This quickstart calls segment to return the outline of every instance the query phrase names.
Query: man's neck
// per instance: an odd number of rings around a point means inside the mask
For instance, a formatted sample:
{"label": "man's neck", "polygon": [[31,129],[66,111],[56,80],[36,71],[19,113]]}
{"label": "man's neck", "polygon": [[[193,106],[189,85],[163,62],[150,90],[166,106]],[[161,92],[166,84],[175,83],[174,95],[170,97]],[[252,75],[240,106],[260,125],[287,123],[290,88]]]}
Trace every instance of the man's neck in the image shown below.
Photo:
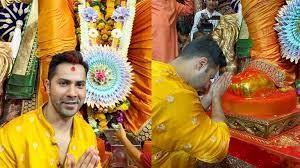
{"label": "man's neck", "polygon": [[51,124],[54,129],[56,133],[65,132],[63,133],[70,132],[71,132],[71,130],[73,122],[73,117],[64,118],[56,112],[54,108],[50,105],[52,104],[47,104],[45,108],[43,110],[44,115],[47,121]]}
{"label": "man's neck", "polygon": [[176,72],[183,80],[187,82],[185,78],[186,74],[184,73],[186,72],[184,67],[180,66],[180,61],[183,61],[179,59],[183,59],[179,57],[177,58],[170,62],[171,65],[175,68]]}

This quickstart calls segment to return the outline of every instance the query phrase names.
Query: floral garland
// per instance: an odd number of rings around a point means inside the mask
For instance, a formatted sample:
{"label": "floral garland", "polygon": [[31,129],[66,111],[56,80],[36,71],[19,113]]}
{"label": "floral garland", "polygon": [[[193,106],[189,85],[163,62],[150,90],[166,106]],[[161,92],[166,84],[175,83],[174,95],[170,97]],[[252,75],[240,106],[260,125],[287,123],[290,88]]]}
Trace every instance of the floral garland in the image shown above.
{"label": "floral garland", "polygon": [[101,134],[106,128],[112,128],[114,124],[122,123],[124,119],[124,112],[129,109],[130,104],[126,97],[129,95],[133,79],[133,75],[131,73],[132,69],[130,65],[127,61],[127,51],[130,43],[131,35],[135,13],[135,8],[136,0],[75,0],[74,7],[77,24],[76,32],[80,45],[81,51],[90,68],[87,78],[87,97],[86,102],[88,106],[88,120],[97,135]]}
{"label": "floral garland", "polygon": [[[76,31],[78,36],[81,43],[81,49],[86,48],[92,46],[103,45],[107,45],[113,48],[120,48],[121,45],[123,50],[127,50],[130,42],[131,33],[132,27],[135,11],[135,0],[130,0],[127,2],[124,0],[85,0],[75,0],[75,9],[77,22],[81,24],[78,26]],[[121,52],[127,54],[127,53],[128,52]],[[123,45],[128,45],[127,47]],[[122,41],[122,43],[119,42]]]}

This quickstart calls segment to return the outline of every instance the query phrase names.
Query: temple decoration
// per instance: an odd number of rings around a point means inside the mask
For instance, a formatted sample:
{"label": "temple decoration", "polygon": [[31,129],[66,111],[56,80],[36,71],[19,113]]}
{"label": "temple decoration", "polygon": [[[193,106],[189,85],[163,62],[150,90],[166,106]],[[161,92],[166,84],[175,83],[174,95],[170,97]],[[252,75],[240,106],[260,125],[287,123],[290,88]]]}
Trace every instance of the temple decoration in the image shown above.
{"label": "temple decoration", "polygon": [[38,16],[38,51],[37,55],[39,59],[39,77],[37,101],[39,107],[48,101],[48,95],[44,86],[48,76],[48,72],[49,66],[51,60],[54,55],[68,51],[75,50],[77,45],[77,40],[75,32],[74,11],[73,5],[75,1],[71,0],[62,0],[56,1],[42,0],[38,0],[38,12],[36,16]]}
{"label": "temple decoration", "polygon": [[248,28],[249,37],[245,36],[242,43],[237,45],[237,49],[241,49],[238,54],[249,55],[249,48],[252,46],[250,50],[251,61],[246,69],[233,77],[232,84],[223,97],[223,109],[226,115],[230,127],[243,131],[249,134],[266,138],[279,134],[298,125],[298,119],[300,114],[296,107],[296,94],[294,89],[290,86],[295,80],[295,67],[288,61],[281,58],[280,47],[276,31],[274,30],[275,18],[278,11],[285,2],[283,0],[277,1],[241,1],[243,7],[242,12]]}
{"label": "temple decoration", "polygon": [[0,42],[0,119],[3,112],[3,106],[4,96],[3,85],[4,81],[9,74],[12,68],[13,61],[12,56],[12,52],[9,43],[4,42]]}
{"label": "temple decoration", "polygon": [[[295,64],[298,50],[299,37],[296,33],[295,23],[297,23],[295,15],[299,17],[299,7],[296,11],[295,0],[287,1],[287,6],[285,0],[274,0],[266,1],[254,0],[250,1],[242,0],[232,0],[233,8],[237,11],[242,11],[243,15],[239,36],[236,46],[236,54],[238,58],[238,74],[233,77],[231,85],[223,96],[222,105],[227,120],[227,124],[230,128],[231,138],[231,142],[228,154],[251,164],[255,167],[279,167],[283,165],[286,167],[294,167],[299,164],[299,131],[300,111],[295,89],[300,88],[299,80],[295,80]],[[290,53],[286,56],[283,56],[285,53]],[[289,57],[293,56],[293,62]],[[250,159],[249,154],[253,155]],[[291,3],[293,5],[288,8]]]}
{"label": "temple decoration", "polygon": [[[30,11],[28,15],[24,21],[24,30],[22,36],[20,47],[17,51],[17,55],[15,59],[13,68],[12,73],[9,78],[6,87],[6,97],[12,99],[31,99],[35,91],[36,85],[36,79],[38,72],[37,70],[38,66],[38,61],[36,52],[37,48],[37,39],[38,17],[37,19],[38,11],[38,1],[34,0],[30,7]],[[20,34],[15,34],[14,37],[21,34],[19,31]],[[14,45],[16,44],[11,44]]]}
{"label": "temple decoration", "polygon": [[125,98],[129,95],[132,82],[132,75],[131,73],[132,69],[128,61],[123,57],[115,50],[106,46],[107,47],[98,46],[100,47],[93,47],[90,49],[83,52],[85,59],[89,66],[89,71],[87,77],[87,93],[86,102],[88,106],[94,107],[113,108],[117,104],[127,99]]}
{"label": "temple decoration", "polygon": [[278,11],[286,1],[282,0],[262,1],[255,0],[257,1],[241,1],[243,9],[242,8],[243,16],[248,26],[249,35],[253,43],[253,46],[250,51],[251,59],[264,59],[274,63],[280,67],[284,70],[286,74],[285,83],[287,85],[293,85],[295,78],[295,66],[287,60],[281,58],[280,44],[278,40],[277,32],[273,29],[276,22],[275,18],[277,15]]}
{"label": "temple decoration", "polygon": [[12,3],[14,4],[10,4],[4,8],[0,10],[0,38],[2,41],[11,42],[13,38],[15,30],[16,26],[17,27],[18,25],[21,30],[26,16],[30,9],[30,6],[26,4],[22,3]]}
{"label": "temple decoration", "polygon": [[29,4],[33,1],[31,0],[1,0],[0,2],[0,4],[1,2],[0,7],[1,5],[5,8],[11,4],[22,3]]}
{"label": "temple decoration", "polygon": [[152,48],[152,34],[151,29],[152,25],[151,18],[151,0],[144,0],[137,3],[136,8],[136,14],[133,26],[131,42],[129,46],[128,53],[128,58],[133,68],[134,77],[134,81],[132,90],[130,95],[128,99],[131,105],[124,115],[124,126],[138,136],[138,140],[146,140],[151,139],[151,70]]}
{"label": "temple decoration", "polygon": [[238,73],[244,71],[250,64],[251,59],[250,56],[250,50],[252,46],[252,40],[250,39],[238,39],[237,44],[236,42],[236,47],[237,63],[238,67],[237,71]]}
{"label": "temple decoration", "polygon": [[84,59],[88,64],[90,68],[87,75],[87,93],[86,102],[88,106],[88,118],[89,122],[97,134],[101,133],[114,125],[118,123],[123,123],[124,119],[124,115],[130,106],[128,99],[127,99],[131,91],[133,80],[132,68],[128,60],[127,53],[131,38],[133,24],[135,13],[135,0],[121,1],[108,0],[104,1],[90,1],[80,0],[75,2],[76,19],[79,23],[79,26],[76,32],[79,38],[80,44],[80,48],[83,54]]}
{"label": "temple decoration", "polygon": [[3,90],[2,85],[4,81],[5,78],[9,75],[12,68],[13,63],[12,54],[11,48],[9,43],[5,42],[0,42],[0,65],[1,69],[0,78],[0,95],[4,94],[3,93]]}
{"label": "temple decoration", "polygon": [[[23,3],[15,1],[1,1],[4,8],[0,10],[0,36],[2,41],[6,41],[9,43],[1,43],[2,52],[4,52],[3,47],[6,46],[7,50],[12,50],[9,54],[11,58],[10,62],[4,61],[0,61],[5,65],[1,65],[1,73],[9,73],[4,78],[0,79],[1,90],[0,97],[0,113],[2,113],[0,119],[0,124],[7,122],[17,116],[21,113],[21,105],[23,100],[10,100],[13,99],[30,99],[35,89],[37,67],[38,63],[36,58],[34,44],[36,35],[35,31],[37,26],[37,7],[37,3],[25,4],[30,1]],[[6,85],[2,89],[2,85],[5,79],[7,79],[5,83]],[[5,97],[5,101],[3,104],[1,101],[4,101],[4,95]],[[9,70],[5,68],[9,65]],[[6,55],[2,53],[1,56]]]}
{"label": "temple decoration", "polygon": [[236,14],[231,14],[233,15],[225,15],[221,17],[220,22],[217,27],[216,27],[212,33],[212,35],[213,39],[217,41],[218,44],[222,50],[226,58],[227,66],[226,65],[226,70],[230,72],[235,73],[237,72],[237,62],[235,54],[234,49],[235,44],[238,38],[239,29],[238,28],[238,19]]}
{"label": "temple decoration", "polygon": [[296,64],[297,64],[300,58],[300,15],[299,10],[300,12],[300,0],[292,0],[288,5],[284,5],[279,11],[277,16],[276,19],[278,23],[276,23],[275,30],[278,32],[279,40],[281,47],[281,53],[283,58],[288,59]]}
{"label": "temple decoration", "polygon": [[223,109],[226,113],[228,123],[231,128],[245,131],[250,134],[266,138],[272,136],[279,134],[298,125],[297,119],[299,121],[300,115],[296,110],[296,94],[293,88],[284,85],[285,75],[284,71],[277,66],[265,60],[253,60],[247,69],[233,77],[231,85],[223,97]]}
{"label": "temple decoration", "polygon": [[74,9],[78,11],[77,18],[80,23],[80,27],[78,28],[80,33],[81,50],[91,46],[104,45],[108,45],[113,48],[117,48],[120,53],[124,56],[126,56],[130,42],[131,34],[135,13],[135,0],[123,1],[116,1],[110,0],[99,2],[101,1],[91,1],[87,2],[83,0],[84,1],[76,1],[77,6]]}

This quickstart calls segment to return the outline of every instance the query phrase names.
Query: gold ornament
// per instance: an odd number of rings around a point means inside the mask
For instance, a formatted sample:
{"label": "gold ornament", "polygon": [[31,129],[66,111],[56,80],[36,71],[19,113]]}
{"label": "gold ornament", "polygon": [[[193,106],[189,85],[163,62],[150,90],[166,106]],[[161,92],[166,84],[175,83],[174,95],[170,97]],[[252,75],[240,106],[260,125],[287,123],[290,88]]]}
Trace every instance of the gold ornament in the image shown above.
{"label": "gold ornament", "polygon": [[226,71],[234,73],[238,72],[237,71],[237,62],[235,54],[234,49],[235,44],[238,38],[238,31],[239,33],[238,24],[238,18],[236,14],[230,14],[232,15],[227,15],[221,16],[221,18],[218,26],[216,27],[212,33],[213,38],[218,44],[222,50],[226,58],[227,65],[226,67]]}

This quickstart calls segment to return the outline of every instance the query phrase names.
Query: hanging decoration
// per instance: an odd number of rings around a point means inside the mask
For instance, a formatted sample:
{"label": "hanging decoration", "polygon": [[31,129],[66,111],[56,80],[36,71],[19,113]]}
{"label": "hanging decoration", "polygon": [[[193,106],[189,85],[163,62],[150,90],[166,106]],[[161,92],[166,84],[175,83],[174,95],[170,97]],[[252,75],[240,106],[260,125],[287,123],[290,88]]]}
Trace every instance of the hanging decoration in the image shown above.
{"label": "hanging decoration", "polygon": [[293,0],[288,3],[288,5],[284,5],[279,11],[277,16],[276,19],[278,23],[275,25],[275,29],[278,33],[281,49],[282,57],[288,59],[296,64],[297,64],[300,58],[300,0]]}
{"label": "hanging decoration", "polygon": [[76,31],[80,45],[80,49],[86,62],[89,64],[89,71],[87,75],[87,81],[86,85],[87,91],[86,102],[88,106],[88,121],[98,135],[108,128],[112,128],[114,124],[122,123],[124,119],[124,114],[130,105],[128,98],[132,87],[133,79],[132,68],[127,57],[128,48],[130,43],[135,12],[135,8],[136,0],[77,0],[74,4],[76,14],[77,27]]}

